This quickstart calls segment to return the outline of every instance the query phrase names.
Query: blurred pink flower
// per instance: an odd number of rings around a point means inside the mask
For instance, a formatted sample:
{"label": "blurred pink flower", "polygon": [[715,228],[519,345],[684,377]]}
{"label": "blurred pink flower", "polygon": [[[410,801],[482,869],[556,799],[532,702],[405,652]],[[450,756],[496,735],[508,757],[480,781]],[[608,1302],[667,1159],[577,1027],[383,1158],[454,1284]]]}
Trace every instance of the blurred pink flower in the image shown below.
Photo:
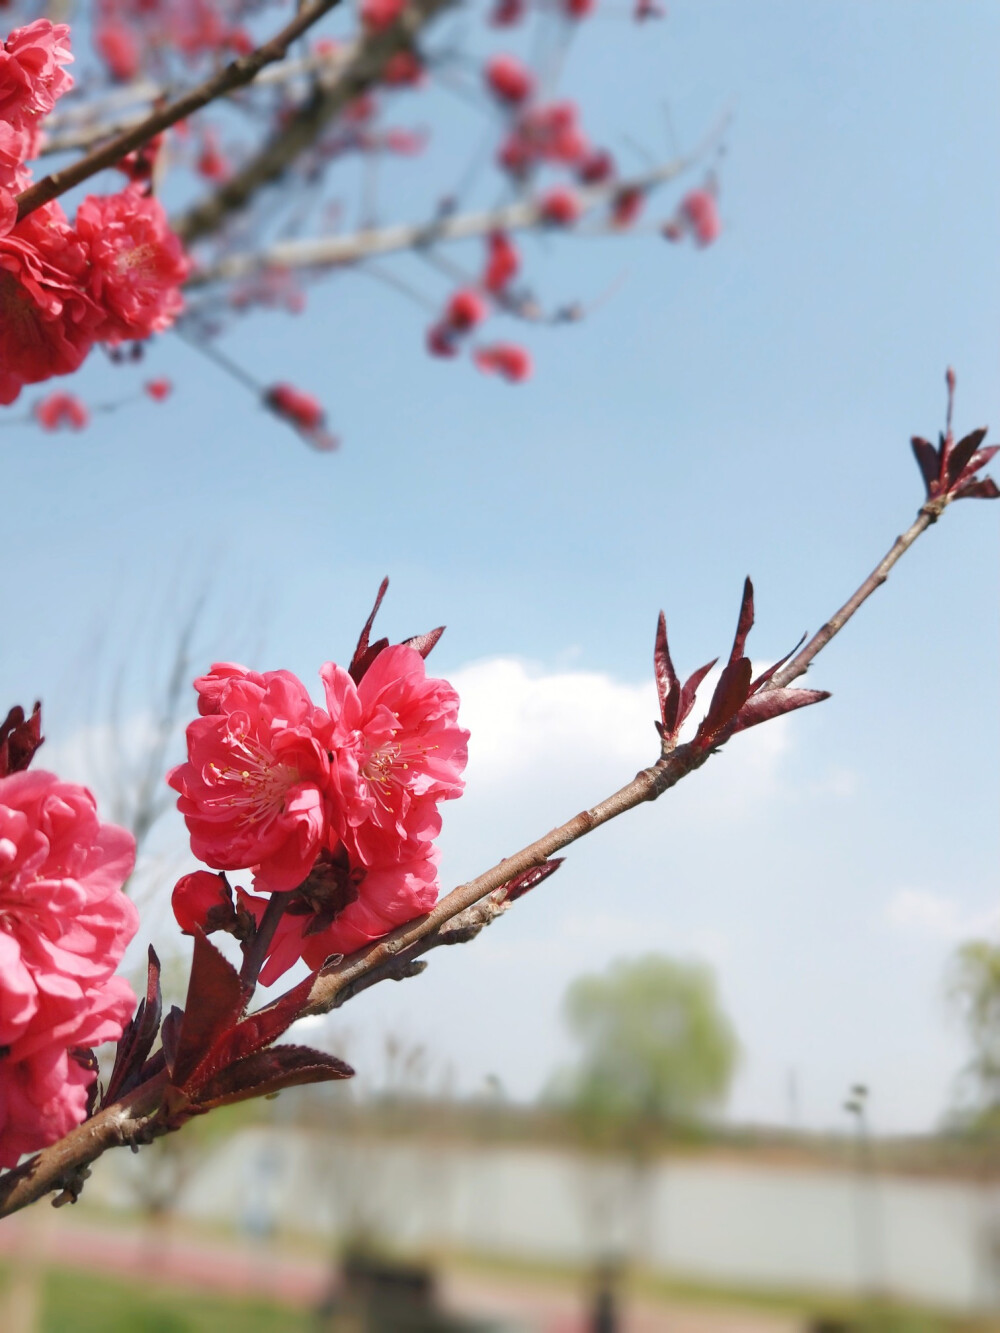
{"label": "blurred pink flower", "polygon": [[98,820],[94,799],[87,790],[42,771],[20,771],[0,779],[0,1141],[0,1166],[14,1166],[20,1155],[52,1143],[84,1118],[93,1072],[74,1059],[74,1051],[119,1038],[136,1000],[127,982],[113,974],[138,926],[137,910],[121,889],[134,864],[134,840],[129,832]]}

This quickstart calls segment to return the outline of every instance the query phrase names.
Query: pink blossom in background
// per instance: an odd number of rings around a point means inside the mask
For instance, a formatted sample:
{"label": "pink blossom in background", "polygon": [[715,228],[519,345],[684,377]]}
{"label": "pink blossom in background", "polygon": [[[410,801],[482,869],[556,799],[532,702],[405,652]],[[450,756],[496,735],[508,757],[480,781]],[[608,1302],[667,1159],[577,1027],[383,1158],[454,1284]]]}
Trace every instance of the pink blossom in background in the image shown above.
{"label": "pink blossom in background", "polygon": [[140,56],[138,43],[134,31],[118,22],[109,22],[97,28],[94,38],[94,44],[97,52],[116,81],[125,82],[135,79],[140,69]]}
{"label": "pink blossom in background", "polygon": [[487,259],[482,281],[485,290],[492,293],[502,292],[519,271],[520,263],[518,252],[506,233],[497,230],[487,237]]}
{"label": "pink blossom in background", "polygon": [[520,104],[530,98],[534,90],[534,78],[530,70],[514,57],[506,55],[497,55],[489,60],[484,67],[484,78],[491,92],[502,102],[512,105]]}
{"label": "pink blossom in background", "polygon": [[65,427],[77,430],[85,428],[89,421],[89,412],[85,405],[76,396],[66,393],[56,392],[37,402],[32,409],[36,419],[45,430],[53,431]]}
{"label": "pink blossom in background", "polygon": [[280,383],[269,388],[265,395],[265,403],[271,410],[284,417],[299,429],[308,431],[317,429],[323,425],[325,416],[322,406],[316,398],[286,383]]}
{"label": "pink blossom in background", "polygon": [[35,383],[76,370],[89,352],[104,315],[86,291],[87,254],[56,201],[34,211],[12,231],[0,237],[0,405],[14,402],[23,384]]}
{"label": "pink blossom in background", "polygon": [[134,840],[127,831],[99,821],[91,793],[43,771],[21,771],[0,779],[0,1166],[14,1166],[20,1155],[52,1143],[82,1121],[94,1075],[74,1059],[73,1051],[119,1038],[136,1000],[127,982],[113,974],[138,927],[137,910],[121,890],[134,865]]}
{"label": "pink blossom in background", "polygon": [[406,0],[362,0],[360,8],[360,15],[362,24],[368,31],[375,32],[383,30],[392,25],[403,11]]}
{"label": "pink blossom in background", "polygon": [[[39,19],[27,25],[12,31],[0,48],[0,119],[16,127],[27,127],[33,136],[40,118],[51,112],[57,99],[73,85],[73,79],[62,67],[74,60],[69,45],[70,27],[65,24],[53,24],[49,19]],[[29,155],[34,156],[34,146]]]}
{"label": "pink blossom in background", "polygon": [[156,402],[162,402],[172,393],[173,387],[172,382],[167,378],[159,378],[145,383],[144,388],[147,395]]}
{"label": "pink blossom in background", "polygon": [[170,326],[184,305],[180,288],[191,267],[178,238],[170,231],[165,212],[157,199],[144,194],[139,186],[131,185],[111,196],[89,196],[79,205],[75,229],[86,250],[90,265],[88,279],[90,293],[106,314],[98,334],[101,340],[112,344],[127,339],[143,339]]}
{"label": "pink blossom in background", "polygon": [[238,674],[224,664],[218,681],[202,677],[214,710],[191,722],[187,729],[188,760],[168,773],[168,783],[179,793],[178,806],[187,823],[194,855],[218,871],[253,867],[259,884],[270,891],[292,889],[306,878],[321,847],[326,830],[324,795],[329,775],[328,745],[329,719],[311,701],[302,683],[289,671]]}
{"label": "pink blossom in background", "polygon": [[681,202],[680,213],[692,232],[699,246],[707,246],[716,240],[721,233],[721,221],[715,196],[712,192],[706,189],[698,189],[688,193]]}
{"label": "pink blossom in background", "polygon": [[474,360],[477,367],[485,373],[494,373],[511,382],[521,382],[530,377],[532,369],[531,357],[527,350],[518,345],[500,343],[477,348],[474,354]]}
{"label": "pink blossom in background", "polygon": [[475,289],[465,288],[453,294],[447,305],[443,322],[452,331],[461,333],[470,331],[485,319],[487,312],[486,302]]}
{"label": "pink blossom in background", "polygon": [[568,187],[558,186],[547,191],[539,200],[540,217],[547,223],[554,226],[569,226],[579,218],[581,211],[581,204],[576,194]]}

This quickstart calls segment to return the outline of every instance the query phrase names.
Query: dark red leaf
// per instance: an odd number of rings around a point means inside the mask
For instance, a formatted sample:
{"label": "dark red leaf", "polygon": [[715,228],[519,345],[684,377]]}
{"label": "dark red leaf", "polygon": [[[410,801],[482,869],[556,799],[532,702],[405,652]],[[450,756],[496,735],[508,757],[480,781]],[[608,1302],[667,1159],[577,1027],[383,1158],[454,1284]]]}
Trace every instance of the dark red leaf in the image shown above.
{"label": "dark red leaf", "polygon": [[928,496],[930,495],[939,478],[940,468],[940,462],[938,452],[930,442],[921,437],[913,436],[911,440],[911,445],[927,489]]}
{"label": "dark red leaf", "polygon": [[201,931],[197,930],[194,936],[194,950],[187,996],[172,1071],[172,1082],[181,1089],[213,1047],[228,1029],[233,1028],[239,1020],[250,993],[241,981],[237,972]]}
{"label": "dark red leaf", "polygon": [[348,672],[357,685],[378,653],[383,648],[388,646],[388,640],[384,640],[370,648],[369,639],[373,624],[389,585],[389,580],[387,576],[381,582],[373,608],[361,632]]}
{"label": "dark red leaf", "polygon": [[958,481],[971,480],[977,472],[987,465],[1000,450],[1000,445],[978,450],[973,454]]}
{"label": "dark red leaf", "polygon": [[135,1014],[126,1027],[117,1047],[115,1061],[103,1104],[108,1105],[117,1100],[127,1091],[139,1084],[142,1070],[159,1030],[162,1008],[160,981],[160,962],[151,944],[148,951],[147,989],[145,998],[140,1001]]}
{"label": "dark red leaf", "polygon": [[509,881],[503,888],[504,896],[508,902],[512,902],[523,896],[554,873],[563,863],[565,858],[550,858],[541,865],[522,872]]}
{"label": "dark red leaf", "polygon": [[717,657],[696,671],[686,680],[681,692],[680,703],[677,720],[677,728],[678,732],[690,713],[695,703],[697,691],[702,682],[718,661]]}
{"label": "dark red leaf", "polygon": [[1000,489],[991,477],[978,480],[973,480],[962,483],[953,494],[953,499],[966,498],[1000,498]]}
{"label": "dark red leaf", "polygon": [[0,777],[27,769],[34,754],[44,741],[41,732],[41,703],[36,701],[30,717],[26,719],[23,707],[13,706],[0,726]]}
{"label": "dark red leaf", "polygon": [[665,616],[661,610],[658,620],[654,648],[654,671],[662,723],[661,735],[668,741],[675,740],[679,722],[678,717],[681,701],[680,683],[669,652]]}
{"label": "dark red leaf", "polygon": [[708,711],[699,726],[693,743],[703,748],[708,745],[731,723],[747,699],[752,679],[752,667],[749,659],[742,657],[724,667],[716,687]]}
{"label": "dark red leaf", "polygon": [[174,1004],[163,1021],[161,1028],[161,1035],[162,1054],[168,1070],[173,1068],[177,1050],[180,1031],[184,1015],[184,1011]]}
{"label": "dark red leaf", "polygon": [[71,1047],[68,1052],[71,1058],[82,1068],[93,1075],[93,1079],[88,1088],[87,1099],[85,1110],[85,1119],[91,1119],[97,1107],[100,1092],[99,1071],[99,1065],[95,1051],[91,1048],[81,1047]]}
{"label": "dark red leaf", "polygon": [[802,707],[817,703],[829,697],[831,693],[824,691],[788,688],[767,691],[751,696],[739,711],[732,734]]}
{"label": "dark red leaf", "polygon": [[291,1086],[352,1077],[355,1071],[344,1062],[325,1053],[298,1046],[281,1046],[252,1055],[229,1066],[202,1087],[197,1098],[197,1107],[202,1110],[274,1093]]}
{"label": "dark red leaf", "polygon": [[310,975],[272,1005],[258,1011],[223,1033],[187,1081],[187,1088],[196,1094],[198,1089],[232,1064],[255,1054],[269,1046],[297,1019],[309,995],[314,979],[314,975]]}
{"label": "dark red leaf", "polygon": [[805,642],[806,636],[804,633],[792,650],[763,672],[752,682],[750,694],[756,693],[776,674],[779,669],[795,655]]}
{"label": "dark red leaf", "polygon": [[414,636],[403,641],[404,645],[412,648],[418,652],[422,658],[426,659],[441,637],[446,627],[442,626],[421,635]]}
{"label": "dark red leaf", "polygon": [[729,660],[730,666],[744,656],[745,645],[748,634],[754,623],[754,610],[753,587],[749,577],[745,579],[737,628]]}
{"label": "dark red leaf", "polygon": [[947,462],[947,482],[949,489],[955,484],[987,434],[987,428],[981,428],[972,432],[959,441],[950,452]]}

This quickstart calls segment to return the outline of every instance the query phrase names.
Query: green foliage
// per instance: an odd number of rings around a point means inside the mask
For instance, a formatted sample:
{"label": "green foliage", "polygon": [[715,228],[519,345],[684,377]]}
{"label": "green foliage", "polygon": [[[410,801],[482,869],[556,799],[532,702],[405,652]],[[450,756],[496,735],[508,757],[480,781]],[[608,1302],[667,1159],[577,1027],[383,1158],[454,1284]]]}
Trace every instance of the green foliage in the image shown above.
{"label": "green foliage", "polygon": [[710,1108],[721,1103],[727,1095],[738,1058],[738,1044],[732,1025],[721,1008],[712,971],[705,965],[652,955],[614,962],[604,974],[580,977],[570,986],[564,1001],[566,1021],[582,1052],[578,1065],[562,1077],[556,1089],[557,1097],[569,1105],[589,1132],[623,1131],[634,1145],[641,1131],[653,1132],[694,1123]]}
{"label": "green foliage", "polygon": [[973,1054],[965,1069],[966,1082],[975,1110],[975,1119],[983,1126],[1000,1122],[1000,945],[986,940],[974,940],[961,945],[952,959],[949,981],[949,997],[964,1026]]}
{"label": "green foliage", "polygon": [[[312,1333],[316,1323],[310,1314],[257,1301],[232,1300],[217,1296],[109,1279],[92,1273],[80,1274],[52,1269],[44,1275],[39,1333],[158,1333]],[[0,1300],[4,1283],[0,1272]]]}

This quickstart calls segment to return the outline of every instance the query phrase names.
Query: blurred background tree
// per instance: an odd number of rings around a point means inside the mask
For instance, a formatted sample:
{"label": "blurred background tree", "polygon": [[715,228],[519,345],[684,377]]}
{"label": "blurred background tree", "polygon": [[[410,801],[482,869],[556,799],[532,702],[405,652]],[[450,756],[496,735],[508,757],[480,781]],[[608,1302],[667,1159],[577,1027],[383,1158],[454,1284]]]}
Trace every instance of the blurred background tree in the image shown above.
{"label": "blurred background tree", "polygon": [[557,1099],[571,1107],[589,1137],[622,1139],[633,1149],[649,1138],[662,1137],[665,1130],[690,1129],[710,1110],[725,1102],[738,1061],[739,1045],[732,1024],[721,1006],[713,973],[707,965],[653,954],[630,960],[617,960],[604,973],[581,976],[567,989],[563,1014],[581,1053],[577,1065],[560,1076],[554,1089]]}
{"label": "blurred background tree", "polygon": [[1000,1129],[1000,943],[978,938],[962,944],[953,956],[948,979],[948,998],[963,1026],[972,1054],[963,1071],[961,1085],[963,1107],[970,1119],[969,1127],[979,1129]]}

